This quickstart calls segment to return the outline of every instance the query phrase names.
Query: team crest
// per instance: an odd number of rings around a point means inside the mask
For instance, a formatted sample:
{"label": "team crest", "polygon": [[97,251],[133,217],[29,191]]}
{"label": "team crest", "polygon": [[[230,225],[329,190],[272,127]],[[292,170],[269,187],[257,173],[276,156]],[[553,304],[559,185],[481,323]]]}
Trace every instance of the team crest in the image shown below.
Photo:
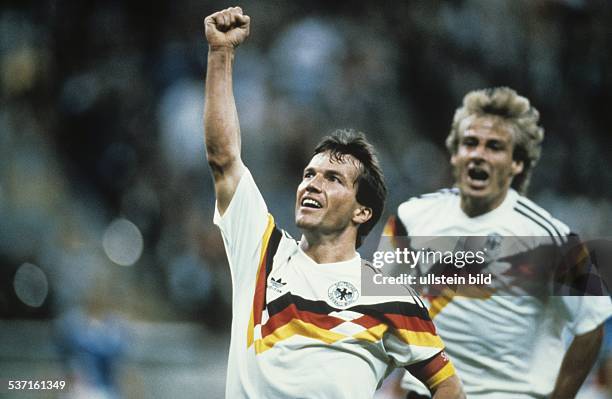
{"label": "team crest", "polygon": [[345,307],[355,302],[359,298],[359,293],[356,287],[350,283],[345,281],[339,281],[329,287],[328,292],[328,296],[331,302],[335,305],[339,307]]}
{"label": "team crest", "polygon": [[485,249],[487,252],[488,258],[491,259],[495,258],[498,256],[501,249],[503,238],[499,233],[494,232],[488,235],[486,241],[485,245]]}

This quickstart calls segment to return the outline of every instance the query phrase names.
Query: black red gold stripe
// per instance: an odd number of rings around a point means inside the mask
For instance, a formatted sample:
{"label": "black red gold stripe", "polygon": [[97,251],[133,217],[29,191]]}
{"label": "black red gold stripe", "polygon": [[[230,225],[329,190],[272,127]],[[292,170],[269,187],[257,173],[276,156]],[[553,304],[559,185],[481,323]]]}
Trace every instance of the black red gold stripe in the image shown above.
{"label": "black red gold stripe", "polygon": [[262,327],[262,337],[264,338],[279,328],[295,319],[298,319],[324,329],[329,330],[343,323],[346,320],[324,314],[299,310],[295,304],[291,304],[284,309],[284,310],[273,315]]}
{"label": "black red gold stripe", "polygon": [[451,362],[443,351],[429,359],[406,367],[407,370],[414,376],[421,381],[431,389],[434,388],[449,377],[455,374],[455,369]]}
{"label": "black red gold stripe", "polygon": [[274,218],[269,213],[268,218],[268,223],[263,235],[259,262],[258,266],[256,282],[252,308],[250,316],[247,334],[247,347],[250,347],[254,341],[254,330],[255,326],[261,324],[262,315],[266,302],[266,284],[267,276],[272,269],[273,256],[280,242],[281,232],[275,227]]}
{"label": "black red gold stripe", "polygon": [[401,340],[411,345],[440,348],[444,348],[442,342],[436,334],[435,327],[428,317],[426,309],[414,304],[401,302],[391,302],[357,306],[345,309],[334,308],[325,302],[309,300],[288,292],[267,305],[269,319],[261,328],[261,339],[256,341],[256,353],[270,348],[277,342],[295,335],[302,335],[330,343],[348,336],[328,331],[347,321],[329,314],[334,312],[351,311],[363,314],[349,322],[366,328],[351,337],[374,342],[381,339],[389,329]]}

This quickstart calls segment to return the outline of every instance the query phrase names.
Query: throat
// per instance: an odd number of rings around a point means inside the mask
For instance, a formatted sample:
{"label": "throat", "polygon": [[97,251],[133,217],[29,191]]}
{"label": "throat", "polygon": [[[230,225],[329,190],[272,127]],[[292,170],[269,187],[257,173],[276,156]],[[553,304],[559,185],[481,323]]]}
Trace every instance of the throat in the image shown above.
{"label": "throat", "polygon": [[335,240],[323,237],[316,238],[306,234],[304,234],[300,242],[300,249],[311,259],[316,263],[320,264],[341,262],[353,259],[355,256],[356,251],[354,238],[350,241],[346,239]]}
{"label": "throat", "polygon": [[463,212],[470,218],[479,216],[487,213],[499,207],[503,202],[505,198],[505,195],[492,198],[481,198],[469,196],[461,196],[461,203],[460,205]]}

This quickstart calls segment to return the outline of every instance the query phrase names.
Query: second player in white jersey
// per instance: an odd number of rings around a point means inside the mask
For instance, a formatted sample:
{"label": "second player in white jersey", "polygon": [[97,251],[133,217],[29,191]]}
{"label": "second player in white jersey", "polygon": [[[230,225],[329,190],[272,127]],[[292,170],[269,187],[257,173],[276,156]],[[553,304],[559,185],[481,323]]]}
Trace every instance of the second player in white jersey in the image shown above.
{"label": "second player in white jersey", "polygon": [[[426,298],[435,325],[448,346],[447,352],[461,374],[469,398],[533,398],[544,397],[552,391],[565,351],[562,333],[565,328],[574,335],[587,333],[603,323],[612,313],[610,298],[603,296],[542,296],[516,295],[511,292],[498,292],[485,299],[441,296]],[[552,217],[543,209],[511,189],[501,205],[490,212],[470,218],[461,210],[459,190],[444,190],[407,201],[398,207],[397,218],[388,223],[388,233],[398,233],[403,229],[414,239],[413,244],[419,248],[418,237],[446,236],[461,237],[495,237],[498,241],[511,236],[511,253],[497,252],[496,258],[508,258],[541,245],[542,239],[560,243],[566,241],[569,231],[568,227]],[[497,241],[500,248],[504,248],[501,242]],[[507,268],[518,266],[507,264]]]}
{"label": "second player in white jersey", "polygon": [[[545,398],[560,399],[574,397],[595,361],[603,336],[603,323],[612,313],[610,296],[585,295],[591,275],[597,284],[597,275],[590,272],[587,252],[579,252],[566,258],[562,250],[571,246],[569,228],[522,195],[526,191],[531,173],[539,158],[544,131],[538,124],[539,114],[526,98],[511,89],[502,87],[469,92],[456,112],[446,144],[454,174],[456,188],[422,196],[401,204],[385,229],[387,235],[407,235],[411,246],[417,249],[427,244],[418,241],[435,237],[456,237],[458,242],[475,242],[477,236],[489,241],[491,247],[480,272],[488,272],[497,277],[492,286],[480,291],[467,289],[482,295],[459,295],[459,291],[436,292],[429,300],[430,313],[463,381],[468,398],[489,399]],[[564,329],[573,336],[567,349],[562,338]],[[559,259],[567,262],[555,263]]]}

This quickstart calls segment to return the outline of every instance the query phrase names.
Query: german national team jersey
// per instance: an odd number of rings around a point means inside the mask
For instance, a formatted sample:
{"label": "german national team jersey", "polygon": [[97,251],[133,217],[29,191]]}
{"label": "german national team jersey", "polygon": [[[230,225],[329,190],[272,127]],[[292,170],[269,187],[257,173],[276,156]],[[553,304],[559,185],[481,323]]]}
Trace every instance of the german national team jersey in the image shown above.
{"label": "german national team jersey", "polygon": [[[317,264],[301,250],[298,242],[276,226],[250,173],[246,170],[223,217],[216,211],[214,221],[221,230],[231,270],[233,289],[233,312],[226,392],[226,398],[372,398],[381,381],[395,367],[404,367],[429,359],[442,351],[443,345],[422,303],[414,297],[380,298],[362,296],[360,292],[361,259],[356,252],[352,260],[327,264]],[[428,383],[432,385],[455,373],[452,364],[447,361]]]}
{"label": "german national team jersey", "polygon": [[[480,299],[461,297],[429,297],[430,314],[440,335],[447,346],[446,351],[453,362],[462,381],[468,398],[497,399],[543,398],[552,391],[566,349],[561,335],[565,328],[573,335],[589,332],[604,322],[612,313],[612,305],[609,296],[555,296],[505,295],[499,294]],[[526,198],[511,189],[501,205],[488,213],[475,217],[469,217],[461,210],[459,191],[453,189],[425,195],[402,203],[397,210],[397,218],[392,217],[387,224],[385,234],[392,235],[402,231],[410,237],[433,236],[456,236],[513,237],[520,237],[516,241],[527,250],[541,244],[541,236],[561,246],[570,233],[568,227]],[[419,383],[407,375],[403,382],[405,387],[424,392],[414,386]],[[511,257],[512,253],[499,253],[499,257]]]}

